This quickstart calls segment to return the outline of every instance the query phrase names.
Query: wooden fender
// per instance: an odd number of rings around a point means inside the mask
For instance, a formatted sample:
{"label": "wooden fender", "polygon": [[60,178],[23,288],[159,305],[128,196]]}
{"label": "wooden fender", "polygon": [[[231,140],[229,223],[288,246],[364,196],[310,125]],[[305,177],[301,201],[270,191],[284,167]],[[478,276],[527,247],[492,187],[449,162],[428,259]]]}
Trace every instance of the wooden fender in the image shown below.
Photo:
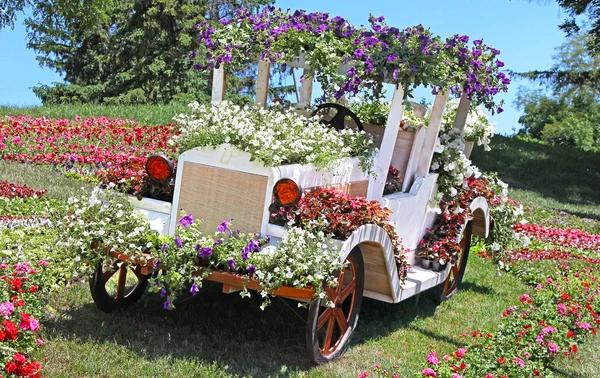
{"label": "wooden fender", "polygon": [[364,262],[365,283],[364,284],[364,296],[391,303],[395,303],[400,300],[402,288],[400,279],[398,275],[392,242],[387,233],[384,229],[375,225],[370,224],[362,226],[353,232],[348,239],[345,240],[341,246],[341,259],[343,262],[354,248],[358,247],[361,251]]}
{"label": "wooden fender", "polygon": [[[472,202],[470,206],[473,216],[472,223],[473,221],[473,228],[472,230],[473,234],[484,238],[488,237],[490,229],[490,225],[489,208],[487,201],[484,197],[476,197]],[[466,225],[466,223],[463,227],[463,231]]]}

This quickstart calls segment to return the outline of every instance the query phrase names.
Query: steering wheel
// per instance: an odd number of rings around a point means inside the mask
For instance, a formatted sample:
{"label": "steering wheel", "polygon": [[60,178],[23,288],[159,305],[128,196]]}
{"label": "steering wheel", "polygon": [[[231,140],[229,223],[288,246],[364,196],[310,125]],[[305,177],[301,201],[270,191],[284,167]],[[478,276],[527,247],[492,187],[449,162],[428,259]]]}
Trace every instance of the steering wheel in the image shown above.
{"label": "steering wheel", "polygon": [[331,120],[326,120],[324,119],[320,121],[323,124],[333,128],[339,131],[345,129],[345,125],[344,121],[346,116],[349,116],[355,123],[359,131],[365,131],[362,123],[359,119],[356,114],[349,109],[341,105],[334,103],[324,103],[317,106],[315,111],[313,112],[311,116],[315,116],[320,110],[333,108],[337,110],[336,114],[335,114]]}

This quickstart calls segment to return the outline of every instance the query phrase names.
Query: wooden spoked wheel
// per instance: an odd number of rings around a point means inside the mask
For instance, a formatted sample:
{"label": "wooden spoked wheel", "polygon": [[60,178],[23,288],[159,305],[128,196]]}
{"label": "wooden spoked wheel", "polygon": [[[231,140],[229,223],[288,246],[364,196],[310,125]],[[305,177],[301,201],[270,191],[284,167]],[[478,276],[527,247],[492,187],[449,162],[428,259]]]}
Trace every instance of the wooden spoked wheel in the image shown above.
{"label": "wooden spoked wheel", "polygon": [[326,293],[330,301],[334,303],[335,307],[326,306],[325,300],[313,300],[309,307],[307,327],[306,331],[307,347],[310,359],[315,365],[323,364],[336,359],[345,351],[349,344],[350,338],[357,324],[363,296],[364,282],[364,266],[361,252],[357,247],[349,255],[346,260],[347,265],[339,274],[337,287],[326,287]]}
{"label": "wooden spoked wheel", "polygon": [[125,262],[118,262],[114,263],[110,269],[106,269],[99,262],[93,275],[90,280],[90,288],[93,299],[98,309],[104,312],[109,312],[123,308],[138,301],[145,291],[148,285],[148,276],[141,274],[139,266],[133,266]]}
{"label": "wooden spoked wheel", "polygon": [[466,268],[469,254],[472,234],[472,223],[468,221],[463,231],[460,241],[460,254],[458,260],[450,267],[450,271],[444,283],[440,284],[437,288],[436,296],[438,301],[442,302],[449,299],[457,293],[462,282]]}

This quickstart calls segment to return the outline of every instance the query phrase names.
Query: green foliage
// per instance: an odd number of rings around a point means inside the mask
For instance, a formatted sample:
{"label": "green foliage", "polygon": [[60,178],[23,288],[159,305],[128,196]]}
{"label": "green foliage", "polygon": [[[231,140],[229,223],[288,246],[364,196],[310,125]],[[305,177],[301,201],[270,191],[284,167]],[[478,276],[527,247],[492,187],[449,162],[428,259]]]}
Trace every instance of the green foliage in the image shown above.
{"label": "green foliage", "polygon": [[14,29],[14,23],[17,14],[23,10],[27,4],[27,0],[0,0],[0,30],[4,27],[8,26]]}
{"label": "green foliage", "polygon": [[0,117],[9,115],[13,116],[26,115],[38,118],[43,116],[48,118],[67,119],[74,119],[78,116],[84,119],[90,117],[106,117],[112,119],[133,119],[141,124],[152,125],[163,125],[174,122],[173,119],[174,115],[187,111],[187,106],[179,104],[163,105],[105,105],[84,103],[86,104],[72,104],[48,105],[37,107],[16,108],[10,107],[0,107]]}
{"label": "green foliage", "polygon": [[591,36],[587,34],[576,34],[557,49],[557,54],[553,57],[557,61],[550,71],[543,73],[537,71],[520,74],[522,76],[541,83],[545,83],[551,94],[539,90],[535,91],[519,88],[515,104],[525,112],[518,121],[524,128],[518,133],[556,144],[563,144],[580,148],[587,151],[600,151],[600,90],[598,86],[600,74],[600,56],[592,56],[587,49],[591,41]]}
{"label": "green foliage", "polygon": [[210,75],[193,71],[193,65],[204,60],[190,57],[190,53],[198,48],[195,41],[194,25],[208,17],[217,19],[229,15],[241,5],[255,10],[259,5],[268,4],[271,0],[246,0],[238,1],[222,0],[184,1],[168,0],[86,1],[62,0],[57,2],[52,0],[40,0],[33,3],[33,16],[25,20],[29,33],[28,47],[34,49],[40,64],[51,68],[64,75],[65,83],[56,83],[52,86],[37,86],[34,91],[44,104],[75,103],[102,103],[116,105],[143,104],[164,104],[175,102],[207,101],[210,97]]}

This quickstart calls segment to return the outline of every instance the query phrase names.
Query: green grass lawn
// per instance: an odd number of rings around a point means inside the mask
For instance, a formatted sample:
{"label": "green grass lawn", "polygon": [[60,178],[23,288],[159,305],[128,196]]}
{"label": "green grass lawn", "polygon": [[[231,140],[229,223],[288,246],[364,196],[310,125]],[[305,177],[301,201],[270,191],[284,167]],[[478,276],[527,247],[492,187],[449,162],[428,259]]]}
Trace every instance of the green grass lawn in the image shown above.
{"label": "green grass lawn", "polygon": [[10,115],[14,116],[25,115],[34,117],[63,118],[74,119],[77,115],[82,118],[89,117],[101,117],[105,116],[109,118],[133,119],[140,123],[152,125],[157,125],[173,123],[173,117],[177,114],[187,112],[187,106],[183,105],[116,105],[112,106],[100,105],[87,105],[57,105],[38,107],[26,107],[20,108],[0,106],[0,117]]}
{"label": "green grass lawn", "polygon": [[[43,323],[43,335],[46,345],[35,358],[43,362],[45,375],[49,377],[156,377],[243,376],[354,377],[374,364],[398,365],[403,377],[418,375],[428,351],[434,349],[441,353],[448,353],[465,344],[471,330],[492,328],[497,324],[503,311],[531,289],[510,273],[498,276],[496,266],[472,253],[461,291],[449,301],[437,306],[429,292],[395,305],[364,299],[359,324],[349,349],[340,360],[321,367],[310,366],[305,349],[305,326],[306,310],[296,309],[295,302],[277,299],[263,312],[259,307],[261,301],[256,294],[250,299],[242,299],[238,294],[222,295],[220,285],[209,287],[195,297],[183,297],[173,312],[163,311],[161,298],[156,295],[147,295],[137,304],[128,309],[110,314],[99,312],[93,304],[87,282],[77,282],[51,295],[47,318]],[[473,159],[482,170],[499,172],[500,178],[512,185],[511,196],[523,202],[529,219],[537,223],[560,227],[575,227],[600,234],[600,155],[530,143],[506,137],[494,137],[491,152],[484,154],[476,148]],[[37,189],[49,188],[48,196],[60,200],[91,188],[90,184],[68,178],[48,169],[0,161],[0,179],[25,183]],[[0,108],[0,114],[22,114],[74,117],[90,115],[129,118],[148,123],[159,124],[168,122],[175,112],[172,108],[118,107],[61,107],[18,109]],[[580,349],[581,361],[559,357],[554,367],[556,376],[567,378],[600,376],[597,358],[600,352],[600,338],[591,338]]]}
{"label": "green grass lawn", "polygon": [[497,315],[529,289],[512,275],[496,276],[496,267],[475,256],[470,262],[462,292],[451,300],[438,306],[429,293],[395,305],[371,300],[364,300],[359,326],[354,334],[352,346],[340,360],[317,368],[311,366],[306,356],[304,340],[305,324],[298,314],[305,318],[307,311],[293,310],[279,299],[264,311],[259,310],[260,298],[242,299],[236,294],[221,294],[219,285],[196,296],[183,299],[174,312],[163,311],[161,298],[156,295],[148,295],[145,302],[109,315],[99,312],[91,301],[87,283],[76,284],[65,291],[55,293],[50,300],[55,315],[44,323],[47,343],[40,356],[49,356],[44,369],[47,376],[165,376],[172,373],[181,376],[211,375],[216,371],[238,376],[354,376],[376,363],[396,364],[402,366],[405,377],[419,369],[427,352],[433,347],[449,353],[464,343],[461,334],[493,326],[500,319]]}

